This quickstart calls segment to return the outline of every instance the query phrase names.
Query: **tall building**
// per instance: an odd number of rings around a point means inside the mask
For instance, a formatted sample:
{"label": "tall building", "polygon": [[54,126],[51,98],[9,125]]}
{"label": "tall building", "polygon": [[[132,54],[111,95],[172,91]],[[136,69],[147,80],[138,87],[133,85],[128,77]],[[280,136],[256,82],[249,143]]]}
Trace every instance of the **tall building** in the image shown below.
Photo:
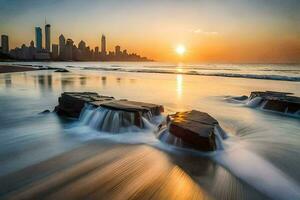
{"label": "tall building", "polygon": [[36,27],[35,29],[36,43],[36,47],[38,50],[42,50],[42,29],[40,27]]}
{"label": "tall building", "polygon": [[118,44],[115,48],[115,54],[116,56],[120,56],[122,53],[121,52],[121,48]]}
{"label": "tall building", "polygon": [[101,40],[101,53],[102,55],[106,55],[106,38],[103,34]]}
{"label": "tall building", "polygon": [[61,34],[59,38],[59,55],[62,60],[64,57],[64,52],[66,43],[65,38],[62,34]]}
{"label": "tall building", "polygon": [[45,45],[46,51],[47,49],[49,53],[51,51],[50,47],[51,49],[50,44],[51,46],[51,42],[50,39],[51,41],[50,28],[51,28],[50,24],[46,24],[45,27]]}
{"label": "tall building", "polygon": [[31,41],[30,43],[30,47],[34,48],[34,41]]}
{"label": "tall building", "polygon": [[2,53],[8,54],[9,52],[9,40],[8,35],[1,35],[1,39]]}
{"label": "tall building", "polygon": [[81,40],[78,45],[78,47],[81,51],[85,51],[86,47],[86,43],[85,42]]}
{"label": "tall building", "polygon": [[72,60],[73,56],[73,45],[74,43],[72,39],[67,39],[65,50],[65,60]]}
{"label": "tall building", "polygon": [[59,56],[58,51],[58,45],[56,44],[52,44],[52,52],[51,56],[52,54],[52,59],[56,60],[57,58],[58,60],[58,54]]}

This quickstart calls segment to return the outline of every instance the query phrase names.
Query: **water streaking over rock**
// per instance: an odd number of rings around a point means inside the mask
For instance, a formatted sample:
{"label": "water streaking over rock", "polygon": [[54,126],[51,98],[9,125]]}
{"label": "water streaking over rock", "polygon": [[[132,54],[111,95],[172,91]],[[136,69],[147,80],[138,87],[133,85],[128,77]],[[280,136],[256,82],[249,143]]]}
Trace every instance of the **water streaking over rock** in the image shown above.
{"label": "water streaking over rock", "polygon": [[141,128],[153,128],[154,125],[149,122],[153,119],[151,112],[145,114],[142,118],[142,122],[143,126],[137,126],[135,121],[136,117],[135,118],[135,113],[119,110],[113,110],[102,107],[95,108],[93,105],[86,105],[82,111],[80,117],[80,121],[81,123],[101,132],[112,133],[112,134],[130,132],[134,132],[141,131]]}
{"label": "water streaking over rock", "polygon": [[256,92],[251,92],[250,96],[246,98],[246,96],[238,97],[230,97],[231,101],[236,102],[243,103],[249,107],[254,108],[258,107],[262,109],[262,110],[271,111],[284,114],[289,116],[300,117],[300,97],[293,96],[292,97],[293,93],[289,93],[270,91],[262,92],[258,91],[254,91]]}
{"label": "water streaking over rock", "polygon": [[141,102],[132,101],[124,100],[117,100],[112,97],[102,96],[96,93],[86,92],[82,92],[72,93],[64,92],[59,99],[59,105],[55,107],[55,110],[59,115],[75,117],[79,117],[83,123],[88,124],[93,128],[106,132],[117,133],[122,132],[127,128],[131,126],[135,126],[140,128],[144,128],[145,126],[143,119],[152,120],[153,117],[161,114],[164,110],[163,106],[159,105]]}

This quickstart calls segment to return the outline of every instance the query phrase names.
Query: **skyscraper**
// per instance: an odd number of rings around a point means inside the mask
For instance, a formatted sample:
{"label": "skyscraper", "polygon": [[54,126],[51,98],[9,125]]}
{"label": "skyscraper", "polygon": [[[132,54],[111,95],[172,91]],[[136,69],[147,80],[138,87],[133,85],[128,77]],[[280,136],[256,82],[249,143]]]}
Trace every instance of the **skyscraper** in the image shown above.
{"label": "skyscraper", "polygon": [[50,24],[46,24],[45,27],[45,47],[48,51],[49,53],[51,51],[50,47],[51,43],[50,38],[51,37],[50,34],[50,28],[51,28]]}
{"label": "skyscraper", "polygon": [[66,43],[65,38],[62,34],[61,34],[59,38],[59,55],[62,60],[64,58],[64,54],[63,56],[64,52]]}
{"label": "skyscraper", "polygon": [[78,47],[81,51],[85,51],[86,47],[86,43],[85,42],[81,40],[78,45]]}
{"label": "skyscraper", "polygon": [[65,51],[65,59],[68,60],[72,60],[73,56],[73,45],[74,43],[72,39],[67,39]]}
{"label": "skyscraper", "polygon": [[35,31],[36,36],[35,34],[36,38],[36,47],[38,50],[42,50],[42,29],[40,27],[37,27],[36,26]]}
{"label": "skyscraper", "polygon": [[121,56],[121,48],[118,44],[116,47],[115,45],[115,55],[117,56]]}
{"label": "skyscraper", "polygon": [[8,35],[1,35],[1,39],[2,53],[8,54],[9,52],[9,42]]}
{"label": "skyscraper", "polygon": [[52,44],[52,54],[51,54],[53,59],[55,59],[55,61],[58,57],[58,45],[56,44]]}
{"label": "skyscraper", "polygon": [[103,34],[101,40],[101,53],[102,55],[106,55],[106,38]]}

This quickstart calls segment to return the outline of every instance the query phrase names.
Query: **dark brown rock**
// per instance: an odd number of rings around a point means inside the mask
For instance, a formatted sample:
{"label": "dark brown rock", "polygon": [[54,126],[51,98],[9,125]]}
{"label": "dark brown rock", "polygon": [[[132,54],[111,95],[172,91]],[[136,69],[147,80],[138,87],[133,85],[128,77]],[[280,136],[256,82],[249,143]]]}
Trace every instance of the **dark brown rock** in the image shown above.
{"label": "dark brown rock", "polygon": [[85,104],[89,104],[95,107],[102,107],[111,110],[124,111],[123,115],[126,115],[126,113],[133,113],[134,119],[134,125],[140,127],[144,127],[142,117],[150,118],[152,116],[160,115],[164,111],[163,106],[159,105],[141,102],[132,101],[124,100],[117,100],[112,97],[98,95],[97,93],[83,92],[78,93],[70,92],[64,92],[59,99],[59,105],[54,110],[60,115],[65,115],[63,116],[78,118]]}
{"label": "dark brown rock", "polygon": [[60,105],[56,106],[55,111],[60,115],[66,116],[69,117],[78,118],[83,107],[84,107],[85,103],[91,103],[96,101],[100,102],[101,101],[110,101],[114,99],[113,97],[103,96],[98,95],[97,93],[87,92],[64,92],[58,100],[59,104]]}
{"label": "dark brown rock", "polygon": [[53,72],[60,72],[64,73],[67,72],[71,72],[69,70],[65,69],[58,69]]}
{"label": "dark brown rock", "polygon": [[200,111],[193,110],[186,112],[179,112],[173,115],[169,115],[167,118],[167,131],[172,135],[181,140],[183,146],[188,146],[188,147],[203,151],[211,151],[216,150],[215,131],[215,126],[219,126],[217,120],[212,117],[208,114]]}
{"label": "dark brown rock", "polygon": [[291,114],[295,114],[300,111],[300,97],[292,96],[294,94],[292,93],[277,92],[271,91],[262,92],[259,91],[251,92],[249,99],[250,100],[255,99],[253,98],[259,97],[262,99],[259,105],[263,105],[263,109],[268,110],[284,113]]}

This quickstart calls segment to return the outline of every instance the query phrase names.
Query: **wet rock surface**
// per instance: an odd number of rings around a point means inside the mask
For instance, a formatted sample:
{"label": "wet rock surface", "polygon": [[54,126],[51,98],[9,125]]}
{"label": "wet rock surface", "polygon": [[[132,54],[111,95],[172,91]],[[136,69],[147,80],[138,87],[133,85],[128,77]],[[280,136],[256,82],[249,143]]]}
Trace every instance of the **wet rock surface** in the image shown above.
{"label": "wet rock surface", "polygon": [[169,115],[165,125],[166,129],[159,133],[159,138],[167,143],[172,143],[178,146],[187,147],[203,151],[212,151],[217,149],[216,140],[216,126],[219,126],[218,121],[206,113],[194,110],[186,112],[179,112],[173,115]]}
{"label": "wet rock surface", "polygon": [[[54,110],[60,115],[77,118],[79,117],[81,112],[85,105],[90,105],[95,108],[99,107],[107,109],[111,111],[124,112],[118,116],[118,118],[126,116],[133,116],[133,119],[129,119],[133,121],[133,125],[135,125],[139,127],[143,127],[142,117],[151,118],[149,117],[160,115],[164,111],[163,106],[159,105],[141,102],[132,101],[124,100],[118,100],[113,97],[106,96],[102,96],[96,93],[86,92],[81,92],[77,93],[71,92],[64,92],[59,99],[59,105]],[[114,115],[109,115],[112,117]]]}
{"label": "wet rock surface", "polygon": [[260,98],[260,102],[258,102],[258,106],[262,106],[263,109],[273,111],[279,112],[287,114],[299,114],[300,108],[300,97],[293,96],[293,93],[289,93],[270,91],[263,92],[257,91],[253,92],[252,91],[249,98],[249,102],[250,101],[256,98]]}
{"label": "wet rock surface", "polygon": [[71,72],[69,70],[65,69],[58,69],[53,72],[60,72],[64,73],[67,72]]}
{"label": "wet rock surface", "polygon": [[82,110],[86,103],[101,102],[110,101],[115,99],[112,97],[98,95],[97,93],[89,92],[65,92],[63,93],[62,93],[58,100],[59,105],[55,107],[55,112],[60,115],[69,117],[78,118],[80,114],[81,110]]}
{"label": "wet rock surface", "polygon": [[47,109],[48,110],[45,110],[39,113],[40,114],[47,114],[51,113],[51,111]]}

